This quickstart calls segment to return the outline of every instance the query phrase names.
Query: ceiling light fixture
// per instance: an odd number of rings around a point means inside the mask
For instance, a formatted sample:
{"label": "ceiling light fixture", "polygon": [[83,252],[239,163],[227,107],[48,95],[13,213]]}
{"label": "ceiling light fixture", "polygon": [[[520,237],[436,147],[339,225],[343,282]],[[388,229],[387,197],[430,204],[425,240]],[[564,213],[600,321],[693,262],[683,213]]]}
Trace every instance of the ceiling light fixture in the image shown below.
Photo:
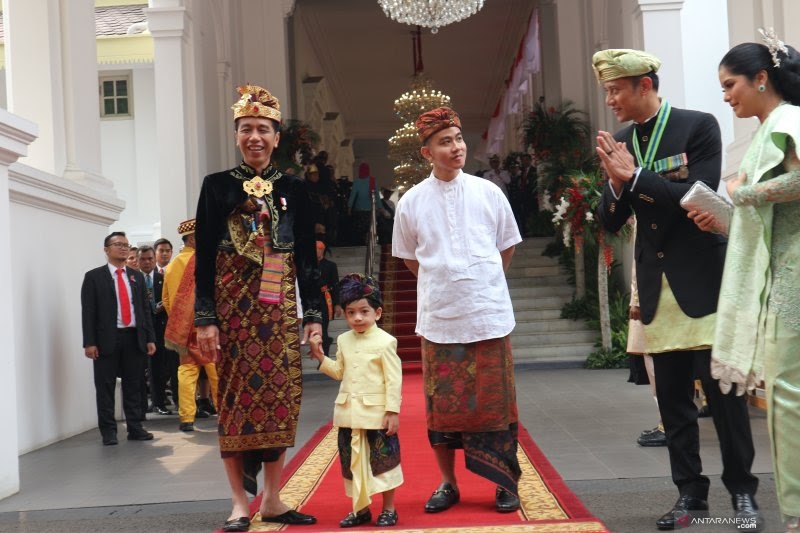
{"label": "ceiling light fixture", "polygon": [[431,171],[431,164],[420,155],[420,144],[414,122],[421,113],[443,106],[450,106],[450,97],[440,91],[434,89],[431,80],[425,76],[423,69],[421,39],[421,30],[419,26],[412,33],[414,72],[410,89],[394,101],[393,111],[404,123],[389,140],[389,158],[398,164],[394,168],[395,183],[399,190],[406,190],[429,176]]}
{"label": "ceiling light fixture", "polygon": [[485,0],[378,0],[378,3],[389,18],[401,23],[429,28],[433,34],[437,33],[439,28],[464,19],[478,12],[483,6]]}

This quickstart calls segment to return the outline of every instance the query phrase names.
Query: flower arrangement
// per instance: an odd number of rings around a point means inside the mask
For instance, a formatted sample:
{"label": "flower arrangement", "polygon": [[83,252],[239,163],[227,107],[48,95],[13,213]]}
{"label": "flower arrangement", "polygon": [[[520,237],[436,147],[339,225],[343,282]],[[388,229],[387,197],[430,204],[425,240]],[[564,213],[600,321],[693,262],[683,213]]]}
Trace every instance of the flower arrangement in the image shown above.
{"label": "flower arrangement", "polygon": [[562,181],[563,177],[575,169],[583,171],[592,171],[597,165],[594,155],[590,148],[589,139],[591,130],[586,113],[575,108],[569,100],[563,102],[557,107],[547,107],[542,103],[537,103],[526,119],[524,127],[525,140],[529,148],[533,149],[537,164],[538,188],[543,194],[548,192],[552,194],[566,186]]}
{"label": "flower arrangement", "polygon": [[288,119],[283,122],[280,135],[280,142],[273,152],[272,159],[273,163],[280,171],[284,172],[290,168],[297,172],[305,165],[310,164],[320,141],[319,135],[307,124],[301,121],[293,119]]}
{"label": "flower arrangement", "polygon": [[527,117],[524,128],[526,140],[529,146],[535,150],[537,159],[542,160],[580,160],[585,154],[590,131],[587,120],[586,113],[573,107],[573,102],[566,100],[557,107],[551,106],[547,107],[542,103],[537,103]]}
{"label": "flower arrangement", "polygon": [[584,244],[584,239],[591,239],[598,244],[602,252],[606,269],[610,269],[613,259],[613,249],[606,241],[605,232],[596,219],[594,213],[599,204],[605,180],[604,176],[600,168],[590,172],[578,171],[562,180],[566,185],[560,192],[552,219],[553,225],[561,230],[564,245],[569,248],[573,243],[576,251],[580,251]]}

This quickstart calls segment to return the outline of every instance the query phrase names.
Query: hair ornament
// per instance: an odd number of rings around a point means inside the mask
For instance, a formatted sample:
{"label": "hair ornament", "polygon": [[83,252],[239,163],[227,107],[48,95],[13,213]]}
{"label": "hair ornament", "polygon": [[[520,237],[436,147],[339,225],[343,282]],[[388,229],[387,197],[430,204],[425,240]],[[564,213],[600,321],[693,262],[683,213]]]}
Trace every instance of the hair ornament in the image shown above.
{"label": "hair ornament", "polygon": [[380,292],[377,282],[371,277],[366,277],[357,273],[352,273],[343,277],[338,284],[339,295],[339,299],[343,306],[347,303],[365,298],[371,298],[380,306],[382,301]]}
{"label": "hair ornament", "polygon": [[767,47],[772,57],[773,64],[775,68],[779,68],[781,63],[780,59],[778,56],[778,52],[782,52],[783,54],[788,56],[788,50],[784,42],[778,38],[773,28],[769,28],[765,30],[761,28],[757,29],[762,36],[763,42]]}

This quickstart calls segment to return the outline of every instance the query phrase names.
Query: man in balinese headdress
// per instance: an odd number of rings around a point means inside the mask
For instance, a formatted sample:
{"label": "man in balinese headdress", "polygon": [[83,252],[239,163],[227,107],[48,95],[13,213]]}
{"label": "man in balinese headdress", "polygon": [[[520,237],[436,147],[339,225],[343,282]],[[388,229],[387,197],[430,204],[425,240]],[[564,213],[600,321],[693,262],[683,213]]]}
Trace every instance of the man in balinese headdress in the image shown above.
{"label": "man in balinese headdress", "polygon": [[[248,531],[252,521],[294,525],[315,524],[316,518],[290,507],[281,500],[280,488],[286,448],[294,446],[302,394],[302,364],[299,346],[314,332],[321,332],[321,298],[312,212],[306,184],[298,177],[282,173],[272,165],[272,155],[280,140],[281,116],[279,100],[263,87],[248,85],[239,88],[240,99],[232,106],[234,135],[243,160],[237,167],[205,176],[201,189],[196,218],[196,288],[195,323],[200,351],[207,357],[216,357],[219,380],[218,406],[220,451],[232,493],[233,508],[223,527],[224,532]],[[257,515],[251,518],[248,499],[243,486],[245,457],[264,465],[264,489]],[[297,288],[304,315],[298,317]],[[301,337],[298,333],[302,321]]]}
{"label": "man in balinese headdress", "polygon": [[422,114],[416,122],[423,157],[434,165],[431,175],[404,195],[397,205],[391,254],[402,259],[418,279],[417,334],[422,337],[422,360],[429,441],[434,451],[443,480],[425,505],[426,512],[442,512],[458,502],[460,497],[454,470],[455,449],[464,448],[467,469],[496,483],[495,504],[498,512],[511,512],[519,508],[518,487],[520,468],[516,457],[518,421],[510,334],[516,324],[504,272],[509,267],[516,245],[522,240],[506,195],[494,183],[463,172],[467,149],[462,135],[460,117],[450,108],[443,107]]}

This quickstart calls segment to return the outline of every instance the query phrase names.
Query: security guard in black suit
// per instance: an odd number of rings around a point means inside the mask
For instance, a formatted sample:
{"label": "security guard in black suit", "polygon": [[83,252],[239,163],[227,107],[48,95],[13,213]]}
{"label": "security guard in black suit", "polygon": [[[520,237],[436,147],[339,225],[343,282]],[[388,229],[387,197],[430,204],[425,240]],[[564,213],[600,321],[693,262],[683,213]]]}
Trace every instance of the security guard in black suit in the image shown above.
{"label": "security guard in black suit", "polygon": [[114,414],[116,378],[120,375],[122,382],[123,408],[125,415],[129,440],[153,440],[153,435],[144,429],[141,422],[144,416],[140,399],[147,356],[151,356],[156,350],[154,330],[142,272],[125,266],[129,248],[127,237],[124,232],[114,232],[105,238],[104,249],[109,263],[86,272],[81,291],[83,344],[86,357],[93,360],[98,422],[104,445],[117,445],[117,426]]}
{"label": "security guard in black suit", "polygon": [[[164,333],[166,328],[167,316],[163,306],[162,296],[164,277],[156,268],[156,260],[154,247],[147,245],[142,245],[137,253],[140,270],[145,278],[145,284],[152,314],[153,325],[156,338],[156,352],[148,360],[150,397],[151,401],[148,411],[163,415],[173,414],[166,407],[166,383],[172,376],[172,358],[178,356],[164,345]],[[177,392],[173,389],[173,398],[177,398]],[[145,405],[147,400],[146,393],[144,399]]]}
{"label": "security guard in black suit", "polygon": [[638,221],[635,256],[642,323],[654,333],[647,338],[649,352],[653,354],[658,402],[666,434],[673,480],[681,494],[673,509],[657,520],[658,529],[669,529],[690,524],[690,512],[708,510],[709,479],[703,475],[699,449],[698,412],[693,399],[695,373],[701,379],[719,438],[723,464],[722,480],[730,493],[737,518],[762,523],[754,497],[759,481],[751,472],[754,450],[746,401],[732,393],[724,396],[710,373],[710,350],[726,245],[724,237],[699,230],[678,203],[694,181],[702,180],[716,191],[720,180],[721,146],[719,126],[711,114],[673,108],[658,96],[658,58],[637,50],[603,50],[593,56],[594,69],[606,93],[606,102],[620,122],[635,122],[612,137],[608,132],[599,132],[597,151],[608,177],[597,215],[604,228],[612,233],[618,231],[634,211]]}

